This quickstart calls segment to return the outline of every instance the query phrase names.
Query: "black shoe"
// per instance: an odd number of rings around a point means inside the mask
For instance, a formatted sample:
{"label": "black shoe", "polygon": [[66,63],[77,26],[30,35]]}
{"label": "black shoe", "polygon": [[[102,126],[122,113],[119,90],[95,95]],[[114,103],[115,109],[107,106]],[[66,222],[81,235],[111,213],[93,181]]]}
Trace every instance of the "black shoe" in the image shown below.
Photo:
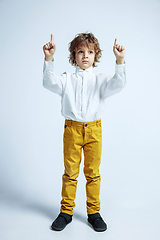
{"label": "black shoe", "polygon": [[94,213],[96,214],[88,214],[88,221],[91,225],[95,231],[100,232],[105,231],[107,229],[107,225],[104,221],[99,213]]}
{"label": "black shoe", "polygon": [[52,224],[51,227],[52,230],[60,231],[64,229],[68,223],[69,224],[72,220],[72,215],[71,215],[64,213],[61,212]]}

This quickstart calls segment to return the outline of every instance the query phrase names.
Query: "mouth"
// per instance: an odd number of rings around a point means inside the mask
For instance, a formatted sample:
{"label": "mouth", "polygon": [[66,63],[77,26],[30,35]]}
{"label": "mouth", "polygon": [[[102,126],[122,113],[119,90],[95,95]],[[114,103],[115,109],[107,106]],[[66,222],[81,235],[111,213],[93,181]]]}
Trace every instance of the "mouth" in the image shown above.
{"label": "mouth", "polygon": [[86,61],[81,61],[84,63],[88,63],[88,61],[84,60]]}

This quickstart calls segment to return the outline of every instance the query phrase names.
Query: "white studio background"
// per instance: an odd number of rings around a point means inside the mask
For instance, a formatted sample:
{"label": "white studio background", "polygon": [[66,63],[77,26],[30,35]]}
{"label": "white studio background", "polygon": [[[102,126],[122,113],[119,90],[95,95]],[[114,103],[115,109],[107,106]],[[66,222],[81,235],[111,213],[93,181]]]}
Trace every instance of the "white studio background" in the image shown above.
{"label": "white studio background", "polygon": [[[160,19],[160,0],[139,0],[132,1],[104,0],[72,1],[34,0],[22,1],[0,0],[0,7],[0,200],[10,205],[18,206],[27,204],[31,206],[38,204],[42,209],[48,206],[56,210],[55,217],[58,213],[61,189],[61,176],[63,172],[63,129],[64,119],[60,114],[61,106],[60,97],[43,88],[42,83],[44,55],[42,49],[43,45],[49,41],[51,33],[53,33],[57,49],[55,55],[55,65],[56,73],[60,74],[66,71],[75,71],[68,61],[68,44],[79,32],[92,32],[99,40],[103,53],[101,61],[94,72],[99,73],[105,72],[113,76],[115,67],[115,58],[112,50],[115,38],[118,38],[118,43],[126,47],[126,66],[127,84],[121,92],[106,100],[106,107],[102,118],[103,140],[103,145],[101,169],[102,182],[101,187],[102,212],[106,217],[111,216],[122,209],[127,212],[133,211],[138,220],[138,214],[144,211],[144,218],[152,221],[152,230],[149,221],[147,226],[148,230],[134,237],[139,240],[144,236],[146,240],[153,239],[152,231],[155,235],[153,240],[159,240],[158,230],[160,193],[159,188],[160,177],[159,173],[160,163],[160,113],[159,109],[160,99],[160,74],[159,59],[160,53],[159,49],[160,35],[159,27]],[[85,214],[85,180],[83,174],[83,166],[81,166],[76,202],[77,206],[75,211]],[[133,215],[128,215],[123,224],[130,222]],[[133,239],[129,229],[127,237],[122,239]],[[138,224],[144,225],[139,220]],[[110,235],[110,239],[115,239]]]}

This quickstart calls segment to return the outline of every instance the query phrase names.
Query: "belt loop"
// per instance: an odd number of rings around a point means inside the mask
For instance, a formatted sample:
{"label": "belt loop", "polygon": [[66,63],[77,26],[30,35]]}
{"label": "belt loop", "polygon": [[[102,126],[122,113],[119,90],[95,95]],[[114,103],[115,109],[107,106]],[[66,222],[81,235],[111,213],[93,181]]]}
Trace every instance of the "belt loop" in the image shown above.
{"label": "belt loop", "polygon": [[66,124],[69,128],[72,124],[71,122],[73,121],[71,120],[66,120],[65,122],[65,126]]}
{"label": "belt loop", "polygon": [[97,120],[96,123],[97,126],[101,126],[101,120]]}
{"label": "belt loop", "polygon": [[69,120],[68,123],[69,128],[72,124],[72,120]]}

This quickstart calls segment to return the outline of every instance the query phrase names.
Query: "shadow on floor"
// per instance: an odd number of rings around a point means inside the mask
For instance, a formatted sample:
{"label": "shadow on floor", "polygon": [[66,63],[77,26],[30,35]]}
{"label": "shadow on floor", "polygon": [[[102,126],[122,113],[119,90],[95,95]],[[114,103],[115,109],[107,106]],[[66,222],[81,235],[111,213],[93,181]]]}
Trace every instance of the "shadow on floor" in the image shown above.
{"label": "shadow on floor", "polygon": [[49,202],[47,206],[47,202],[41,202],[37,199],[29,199],[31,200],[25,199],[17,195],[8,195],[1,199],[1,200],[5,205],[6,206],[10,208],[19,209],[26,211],[35,212],[33,213],[39,214],[45,216],[53,221],[57,216],[59,213],[59,206],[50,205],[50,203]]}
{"label": "shadow on floor", "polygon": [[51,219],[52,222],[55,219],[59,213],[59,209],[57,206],[57,208],[53,206],[47,206],[47,204],[44,204],[36,202],[31,202],[33,203],[29,202],[31,203],[26,203],[25,205],[25,209],[39,214],[42,215],[46,216],[46,217]]}

